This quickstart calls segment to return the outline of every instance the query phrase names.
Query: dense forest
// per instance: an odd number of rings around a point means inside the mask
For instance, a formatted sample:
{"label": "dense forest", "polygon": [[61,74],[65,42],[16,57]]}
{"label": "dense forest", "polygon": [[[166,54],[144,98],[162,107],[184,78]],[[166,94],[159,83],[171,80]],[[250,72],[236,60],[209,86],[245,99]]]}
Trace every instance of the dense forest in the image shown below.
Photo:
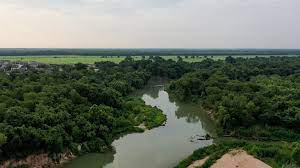
{"label": "dense forest", "polygon": [[[300,128],[300,61],[299,57],[289,58],[280,58],[276,57],[270,58],[240,59],[236,59],[229,57],[224,61],[207,61],[207,65],[202,64],[193,72],[187,74],[170,84],[169,90],[182,100],[191,100],[195,101],[200,100],[203,107],[214,112],[213,115],[224,134],[239,134],[252,136],[259,133],[258,138],[277,138],[267,134],[269,129],[274,134],[288,134],[283,136],[288,139],[300,139],[298,132]],[[262,131],[260,127],[266,128]],[[282,131],[287,128],[289,131]]]}
{"label": "dense forest", "polygon": [[44,65],[38,68],[31,68],[26,71],[20,71],[0,72],[0,133],[1,159],[5,159],[19,157],[23,157],[33,153],[46,152],[54,154],[70,150],[75,153],[90,152],[102,152],[109,148],[112,141],[125,133],[143,131],[136,126],[142,123],[149,129],[160,125],[166,120],[165,116],[160,110],[145,105],[142,100],[131,96],[132,91],[142,88],[146,85],[151,76],[164,76],[172,78],[180,76],[189,71],[183,62],[166,61],[159,58],[154,58],[150,60],[135,61],[129,57],[119,64],[108,62],[99,62],[92,66],[88,66],[83,64],[69,65]]}
{"label": "dense forest", "polygon": [[[195,71],[186,74],[181,78],[170,83],[168,90],[177,98],[184,101],[189,101],[200,102],[203,108],[210,113],[217,125],[219,136],[231,137],[250,140],[266,141],[269,143],[262,143],[258,144],[252,143],[242,143],[244,146],[238,142],[227,145],[221,144],[220,149],[216,150],[212,147],[208,148],[210,154],[217,155],[224,154],[224,152],[232,147],[238,148],[243,147],[255,155],[260,158],[273,158],[273,167],[280,167],[283,165],[300,161],[300,61],[299,57],[288,58],[284,57],[259,58],[247,59],[227,57],[225,61],[217,61],[207,60],[202,63],[195,66]],[[203,152],[200,148],[189,159],[182,162],[180,168],[194,157]],[[285,141],[290,143],[290,147],[283,147],[285,143],[280,143],[272,146],[275,141]],[[282,150],[284,148],[289,150]]]}
{"label": "dense forest", "polygon": [[[208,111],[216,123],[218,136],[227,136],[249,140],[270,141],[286,141],[293,144],[288,146],[280,145],[251,144],[238,142],[207,148],[207,154],[216,148],[221,150],[215,158],[231,147],[243,147],[249,150],[258,157],[265,148],[265,156],[273,152],[275,157],[276,152],[283,152],[277,147],[287,147],[292,150],[286,160],[282,159],[283,154],[278,156],[285,164],[300,161],[300,57],[240,58],[227,57],[225,61],[215,61],[208,58],[201,62],[188,63],[179,58],[178,62],[171,60],[167,60],[153,56],[149,59],[133,60],[130,56],[118,64],[110,62],[99,62],[92,65],[79,64],[71,65],[44,65],[38,68],[30,68],[26,71],[17,70],[8,72],[4,71],[0,72],[0,153],[2,161],[11,158],[18,158],[27,156],[31,154],[46,152],[54,155],[68,150],[78,154],[86,152],[102,152],[110,148],[113,140],[127,133],[143,131],[138,125],[145,124],[147,128],[157,127],[166,121],[166,117],[158,108],[146,106],[142,100],[130,95],[135,90],[143,88],[151,77],[156,76],[166,77],[173,80],[168,86],[168,90],[174,98],[184,101],[199,102],[204,109]],[[203,150],[195,151],[196,156],[202,156]]]}

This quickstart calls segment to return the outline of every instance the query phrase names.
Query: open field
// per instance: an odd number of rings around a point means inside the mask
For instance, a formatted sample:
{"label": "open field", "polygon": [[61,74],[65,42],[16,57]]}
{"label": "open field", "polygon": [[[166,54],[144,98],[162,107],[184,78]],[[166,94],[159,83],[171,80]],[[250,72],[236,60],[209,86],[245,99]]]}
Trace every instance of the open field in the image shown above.
{"label": "open field", "polygon": [[[75,64],[77,63],[92,64],[96,62],[110,61],[113,62],[118,63],[125,59],[125,56],[109,56],[105,57],[101,56],[91,56],[69,55],[56,55],[54,56],[0,56],[0,60],[20,61],[25,62],[30,62],[34,61],[43,63],[52,64]],[[198,62],[203,61],[206,57],[209,58],[216,60],[223,60],[228,56],[181,56],[185,62]],[[235,57],[243,57],[252,58],[257,56],[260,57],[270,57],[270,55],[241,55],[239,56],[232,56]],[[166,59],[178,60],[177,56],[160,56]],[[136,60],[141,60],[143,56],[134,56],[132,57]],[[149,59],[149,56],[146,56],[145,59]]]}

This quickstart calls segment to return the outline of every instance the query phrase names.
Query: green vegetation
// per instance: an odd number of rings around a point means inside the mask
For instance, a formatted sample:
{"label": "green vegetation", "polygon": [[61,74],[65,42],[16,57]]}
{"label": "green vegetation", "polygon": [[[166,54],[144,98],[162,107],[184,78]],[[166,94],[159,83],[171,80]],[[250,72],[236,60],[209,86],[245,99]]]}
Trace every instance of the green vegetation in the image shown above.
{"label": "green vegetation", "polygon": [[43,55],[47,56],[52,55],[73,55],[96,56],[121,56],[119,55],[126,56],[147,56],[151,55],[156,56],[165,56],[163,55],[172,56],[182,55],[185,56],[194,56],[201,55],[205,56],[216,55],[271,55],[300,55],[300,49],[159,49],[161,48],[137,49],[131,48],[123,49],[57,49],[51,48],[29,49],[31,48],[24,49],[18,48],[20,49],[8,49],[2,48],[4,49],[0,49],[0,56],[32,56],[30,55],[36,56]]}
{"label": "green vegetation", "polygon": [[[197,68],[195,72],[188,73],[176,81],[171,82],[169,89],[177,98],[188,101],[189,100],[200,101],[203,107],[214,111],[214,118],[221,129],[220,133],[224,134],[244,136],[253,136],[252,132],[257,134],[261,131],[267,131],[278,127],[284,129],[289,129],[292,136],[294,132],[299,132],[300,114],[300,86],[299,75],[300,57],[290,58],[277,58],[235,59],[229,56],[225,62],[207,60]],[[267,129],[255,129],[254,126],[263,127]],[[250,131],[239,131],[246,129]]]}
{"label": "green vegetation", "polygon": [[[213,111],[213,117],[218,127],[218,134],[221,136],[230,136],[249,140],[270,141],[284,141],[293,142],[300,141],[300,129],[299,131],[300,120],[300,57],[282,57],[260,58],[246,59],[227,57],[225,61],[220,61],[206,60],[197,65],[194,72],[188,73],[181,78],[172,82],[169,86],[169,91],[177,98],[186,101],[198,101],[202,104],[203,108]],[[277,164],[282,165],[278,160],[274,160]]]}
{"label": "green vegetation", "polygon": [[200,159],[204,159],[205,157],[209,156],[209,158],[202,167],[204,168],[208,168],[216,162],[220,158],[226,153],[233,149],[242,149],[246,151],[255,157],[259,158],[274,168],[291,167],[298,167],[294,164],[299,161],[299,148],[300,142],[288,143],[264,142],[256,142],[236,140],[231,140],[229,141],[222,141],[222,143],[216,144],[194,151],[192,155],[180,162],[175,168],[185,168],[191,164],[195,161]]}
{"label": "green vegetation", "polygon": [[[124,96],[128,94],[133,90],[141,87],[145,85],[150,77],[150,74],[144,71],[138,71],[125,67],[121,67],[117,66],[112,69],[101,69],[97,72],[90,70],[82,69],[80,65],[74,66],[51,67],[42,71],[29,70],[28,72],[13,72],[9,74],[1,73],[0,80],[1,87],[0,94],[1,103],[0,108],[1,115],[0,132],[4,134],[7,138],[7,142],[1,146],[1,154],[6,157],[21,156],[40,151],[62,152],[66,149],[76,150],[78,145],[82,145],[82,152],[101,152],[108,148],[113,139],[122,134],[128,132],[139,131],[134,127],[144,121],[135,119],[136,114],[149,120],[149,128],[154,125],[151,121],[158,125],[164,122],[157,119],[151,112],[155,114],[161,113],[161,111],[147,106],[140,102],[138,103],[128,101]],[[134,103],[134,106],[128,106],[129,103]]]}
{"label": "green vegetation", "polygon": [[[176,79],[170,83],[168,89],[172,96],[184,101],[200,102],[203,108],[213,112],[212,116],[218,127],[218,135],[235,137],[243,140],[235,140],[231,143],[224,141],[210,147],[198,150],[190,157],[178,166],[185,165],[201,158],[205,155],[210,155],[210,160],[204,165],[209,165],[227,151],[233,148],[241,148],[245,150],[275,167],[280,167],[286,165],[299,164],[300,138],[300,57],[257,57],[249,56],[241,58],[239,56],[231,57],[218,56],[213,58],[192,56],[136,57],[122,57],[104,58],[92,56],[52,56],[42,57],[31,56],[27,57],[8,57],[12,59],[24,58],[21,61],[34,61],[52,63],[57,65],[45,65],[41,68],[36,69],[32,67],[27,70],[1,71],[0,76],[0,154],[2,160],[18,157],[23,157],[33,153],[41,152],[58,153],[70,150],[75,153],[90,152],[102,152],[110,148],[113,140],[127,133],[144,131],[136,126],[143,124],[150,129],[158,126],[165,122],[166,118],[159,109],[147,106],[139,99],[129,96],[134,90],[143,88],[152,76],[160,76]],[[76,62],[95,64],[91,66]],[[115,62],[106,62],[111,59]]]}
{"label": "green vegetation", "polygon": [[89,64],[93,64],[96,62],[103,62],[108,61],[118,63],[124,60],[126,58],[124,57],[111,57],[91,56],[1,56],[0,59],[3,60],[17,61],[28,62],[32,62],[32,61],[44,63],[49,64],[74,64],[78,63]]}
{"label": "green vegetation", "polygon": [[[25,62],[34,62],[32,61],[39,62],[49,64],[74,64],[78,63],[89,64],[93,64],[96,62],[103,62],[108,61],[116,63],[120,63],[122,61],[127,57],[125,56],[99,56],[67,55],[48,55],[46,56],[0,56],[0,60],[20,61]],[[201,56],[160,56],[166,60],[170,59],[178,62],[178,58],[181,57],[184,61],[189,62],[200,62],[208,58],[210,58],[214,60],[225,60],[226,56],[218,55],[220,56],[203,56],[199,55]],[[136,60],[149,59],[153,57],[149,56],[131,56]],[[245,55],[242,55],[233,57],[255,58],[257,55],[253,56]],[[270,57],[267,55],[259,55],[259,57]]]}
{"label": "green vegetation", "polygon": [[132,117],[138,122],[136,123],[144,123],[147,128],[149,129],[154,128],[160,125],[164,122],[166,121],[166,117],[159,109],[155,107],[145,106],[143,101],[142,101],[139,99],[132,98],[128,100],[125,105],[125,108],[130,109],[132,113]]}
{"label": "green vegetation", "polygon": [[191,70],[186,62],[177,62],[156,57],[151,59],[135,61],[130,56],[123,61],[118,64],[111,62],[97,62],[92,68],[84,64],[66,65],[45,65],[39,68],[29,67],[26,71],[22,70],[7,71],[3,68],[0,72],[0,148],[1,161],[13,158],[20,158],[25,157],[31,154],[46,152],[55,155],[55,154],[71,150],[74,154],[79,154],[87,152],[102,152],[110,148],[113,140],[125,134],[133,132],[140,132],[144,130],[136,126],[143,124],[149,129],[156,127],[162,124],[166,121],[166,116],[158,108],[146,106],[142,100],[134,97],[129,97],[133,90],[144,88],[151,76],[163,76],[171,78],[177,78]]}
{"label": "green vegetation", "polygon": [[6,143],[7,137],[2,133],[0,133],[0,146],[5,143]]}

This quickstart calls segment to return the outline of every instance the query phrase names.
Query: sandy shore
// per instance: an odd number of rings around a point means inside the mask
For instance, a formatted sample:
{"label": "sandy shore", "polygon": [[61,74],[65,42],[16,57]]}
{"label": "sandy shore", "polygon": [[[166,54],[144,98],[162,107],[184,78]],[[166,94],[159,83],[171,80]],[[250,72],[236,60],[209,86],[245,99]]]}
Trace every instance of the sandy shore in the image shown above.
{"label": "sandy shore", "polygon": [[270,166],[259,160],[250,155],[246,152],[242,150],[234,150],[222,156],[216,163],[211,166],[211,168],[271,168]]}
{"label": "sandy shore", "polygon": [[[219,159],[210,167],[213,168],[270,168],[272,167],[263,162],[257,159],[250,155],[246,152],[242,150],[232,150],[224,155]],[[192,162],[194,163],[187,167],[189,168],[193,168],[200,167],[205,163],[208,158],[207,156],[206,158]]]}

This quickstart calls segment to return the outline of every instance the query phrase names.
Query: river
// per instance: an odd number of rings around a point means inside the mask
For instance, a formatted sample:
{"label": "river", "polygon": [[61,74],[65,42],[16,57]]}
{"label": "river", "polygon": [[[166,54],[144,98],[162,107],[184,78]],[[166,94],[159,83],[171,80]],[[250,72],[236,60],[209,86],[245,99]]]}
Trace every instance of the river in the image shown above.
{"label": "river", "polygon": [[115,152],[110,152],[102,154],[89,154],[79,157],[63,166],[66,168],[134,168],[164,168],[173,167],[181,160],[185,158],[195,150],[202,147],[207,146],[212,144],[212,140],[198,141],[191,137],[198,135],[204,135],[213,131],[213,126],[207,114],[203,111],[201,109],[199,105],[178,102],[170,100],[168,93],[164,89],[164,85],[166,82],[162,79],[156,79],[150,81],[146,88],[135,93],[136,96],[141,96],[147,105],[156,106],[164,112],[167,116],[167,120],[166,125],[150,130],[148,130],[143,133],[136,133],[127,135],[113,142]]}

